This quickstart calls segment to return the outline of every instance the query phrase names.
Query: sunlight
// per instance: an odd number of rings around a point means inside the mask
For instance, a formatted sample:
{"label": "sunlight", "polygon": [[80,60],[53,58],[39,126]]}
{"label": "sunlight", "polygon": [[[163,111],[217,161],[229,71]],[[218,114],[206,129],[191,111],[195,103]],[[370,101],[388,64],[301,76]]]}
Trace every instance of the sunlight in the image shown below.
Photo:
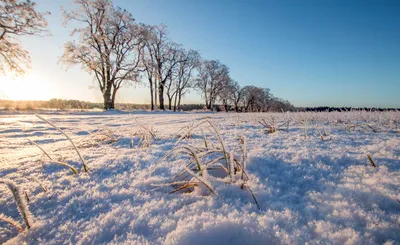
{"label": "sunlight", "polygon": [[1,82],[0,91],[0,99],[17,100],[48,100],[54,97],[54,89],[46,77],[46,76],[36,72],[31,72],[20,77],[4,76],[0,78]]}

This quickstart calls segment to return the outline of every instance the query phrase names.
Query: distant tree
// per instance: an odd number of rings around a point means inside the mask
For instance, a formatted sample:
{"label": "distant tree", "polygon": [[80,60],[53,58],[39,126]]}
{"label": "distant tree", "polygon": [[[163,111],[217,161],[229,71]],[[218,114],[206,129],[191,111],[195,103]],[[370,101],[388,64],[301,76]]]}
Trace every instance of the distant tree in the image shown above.
{"label": "distant tree", "polygon": [[239,110],[239,105],[242,103],[243,99],[244,92],[243,87],[242,89],[237,81],[232,81],[231,84],[230,96],[230,100],[231,100],[236,112],[240,111]]}
{"label": "distant tree", "polygon": [[188,90],[194,86],[195,76],[195,68],[199,66],[200,60],[200,56],[197,51],[181,49],[179,53],[178,59],[179,61],[173,70],[172,74],[170,78],[170,83],[166,84],[168,100],[169,100],[169,109],[172,110],[172,101],[174,111],[180,108],[182,98]]}
{"label": "distant tree", "polygon": [[17,74],[23,74],[28,66],[29,68],[30,58],[29,53],[22,47],[18,39],[20,36],[31,35],[44,35],[48,34],[47,27],[47,22],[44,17],[45,13],[38,13],[35,9],[36,3],[28,0],[24,1],[12,0],[0,0],[0,69],[3,73],[7,69],[16,73]]}
{"label": "distant tree", "polygon": [[157,79],[158,79],[156,67],[157,62],[155,53],[161,45],[161,43],[166,42],[167,34],[167,30],[163,28],[159,27],[156,36],[156,27],[154,26],[142,24],[141,27],[143,29],[144,37],[144,54],[141,59],[141,64],[144,71],[148,80],[150,92],[151,106],[151,110],[153,111],[157,105]]}
{"label": "distant tree", "polygon": [[245,86],[243,89],[243,102],[244,108],[246,112],[250,112],[261,111],[262,105],[263,107],[264,92],[263,88],[260,88],[255,86],[249,85],[250,86]]}
{"label": "distant tree", "polygon": [[224,109],[227,113],[229,110],[229,104],[235,104],[230,102],[234,102],[232,99],[232,94],[236,93],[235,92],[237,82],[236,82],[231,79],[228,80],[226,80],[224,84],[224,89],[219,92],[218,97],[219,101],[221,102]]}
{"label": "distant tree", "polygon": [[269,110],[272,111],[278,112],[283,111],[295,111],[296,109],[289,101],[274,97],[272,97],[270,101],[270,106]]}
{"label": "distant tree", "polygon": [[176,80],[177,73],[176,69],[174,69],[170,76],[165,85],[165,91],[167,96],[168,102],[168,109],[171,110],[172,108],[172,103],[177,94],[178,89],[177,88],[178,84],[177,83],[177,78]]}
{"label": "distant tree", "polygon": [[217,60],[204,60],[198,67],[198,76],[196,82],[196,88],[201,92],[205,102],[207,110],[212,108],[221,92],[226,88],[230,80],[228,67]]}
{"label": "distant tree", "polygon": [[114,7],[110,0],[74,0],[74,4],[79,8],[69,12],[63,10],[65,22],[74,21],[78,22],[78,27],[73,30],[71,34],[79,36],[76,40],[65,43],[65,52],[61,60],[69,65],[81,65],[83,69],[92,74],[97,82],[103,96],[104,109],[114,109],[117,91],[124,85],[139,81],[139,66],[141,58],[143,46],[143,37],[142,29],[136,24],[134,19],[130,13],[118,7]]}
{"label": "distant tree", "polygon": [[[161,110],[165,110],[164,99],[165,88],[167,82],[170,78],[172,74],[173,70],[180,60],[179,59],[179,54],[181,47],[180,45],[173,42],[168,38],[167,33],[168,35],[167,27],[163,25],[157,26],[143,26],[145,30],[146,35],[145,44],[147,58],[146,58],[144,63],[147,76],[152,78],[149,82],[153,82],[154,78],[155,95],[158,92],[159,107]],[[157,97],[155,96],[155,104],[157,104]]]}
{"label": "distant tree", "polygon": [[267,112],[269,111],[271,106],[271,102],[273,99],[274,98],[269,88],[265,88],[263,89],[262,98],[262,109],[260,110]]}

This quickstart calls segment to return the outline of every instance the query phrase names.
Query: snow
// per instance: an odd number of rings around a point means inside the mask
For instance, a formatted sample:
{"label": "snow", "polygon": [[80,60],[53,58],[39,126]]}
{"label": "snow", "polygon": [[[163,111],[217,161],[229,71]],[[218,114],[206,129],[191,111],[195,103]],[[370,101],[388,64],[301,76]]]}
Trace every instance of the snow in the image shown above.
{"label": "snow", "polygon": [[[255,113],[247,114],[225,113],[208,114],[194,113],[152,113],[84,112],[62,113],[53,112],[41,115],[63,130],[74,141],[89,168],[89,172],[84,174],[81,161],[68,140],[54,128],[28,113],[16,114],[9,113],[0,115],[0,180],[11,180],[29,195],[29,205],[34,221],[31,229],[22,233],[0,220],[0,243],[13,244],[261,244],[400,244],[400,112],[352,112],[323,113]],[[173,189],[165,184],[189,162],[182,154],[158,164],[151,175],[150,171],[166,153],[178,146],[204,146],[202,134],[199,128],[191,130],[192,137],[183,139],[175,145],[185,131],[180,129],[209,116],[218,129],[228,149],[240,160],[242,149],[238,138],[245,135],[247,144],[247,156],[246,171],[249,177],[247,184],[254,194],[260,206],[260,211],[249,192],[242,189],[240,177],[230,184],[230,175],[225,179],[214,177],[210,173],[203,176],[217,193],[212,194],[200,184],[192,193],[177,192],[170,194]],[[0,213],[22,222],[12,195],[6,186],[0,185]],[[136,120],[143,126],[154,129],[156,136],[148,148],[141,148],[139,130]],[[38,147],[31,144],[28,139],[35,141],[53,158],[66,162],[76,168],[80,174],[74,175],[70,169],[50,162]],[[269,133],[258,121],[262,119],[272,124],[272,118],[279,125],[290,119],[289,129],[284,123],[276,133]],[[207,124],[202,124],[203,132],[211,139]],[[367,154],[371,155],[377,167],[371,167]],[[328,134],[321,139],[324,130]],[[41,185],[47,189],[44,193]]]}

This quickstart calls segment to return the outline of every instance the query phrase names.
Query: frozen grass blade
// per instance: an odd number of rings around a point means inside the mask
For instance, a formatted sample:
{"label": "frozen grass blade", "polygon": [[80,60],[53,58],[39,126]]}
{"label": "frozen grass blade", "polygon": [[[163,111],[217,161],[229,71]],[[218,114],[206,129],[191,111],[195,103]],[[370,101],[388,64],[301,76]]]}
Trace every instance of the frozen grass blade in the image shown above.
{"label": "frozen grass blade", "polygon": [[33,180],[41,187],[42,191],[46,193],[47,192],[47,188],[45,188],[39,180],[38,178],[34,177],[33,176]]}
{"label": "frozen grass blade", "polygon": [[138,126],[150,134],[155,141],[156,137],[156,136],[154,132],[151,131],[153,130],[151,130],[139,123],[136,117],[133,117],[133,118]]}
{"label": "frozen grass blade", "polygon": [[212,187],[211,186],[208,182],[209,181],[207,181],[200,176],[196,175],[196,174],[186,167],[183,168],[190,174],[190,175],[198,180],[202,183],[203,183],[206,188],[213,194],[216,194]]}
{"label": "frozen grass blade", "polygon": [[7,186],[12,193],[13,195],[14,201],[16,202],[18,210],[25,224],[27,229],[31,229],[32,219],[32,215],[29,210],[29,207],[26,201],[25,197],[19,187],[9,180],[0,180],[0,184],[3,184]]}
{"label": "frozen grass blade", "polygon": [[234,178],[234,167],[235,169],[234,164],[234,159],[233,152],[230,152],[230,175],[231,183],[233,182]]}
{"label": "frozen grass blade", "polygon": [[195,161],[197,167],[200,172],[201,170],[200,163],[200,159],[197,154],[195,149],[189,146],[180,146],[182,147],[174,148],[174,149],[170,151],[161,158],[150,171],[148,175],[149,176],[151,175],[159,164],[169,156],[173,154],[173,153],[180,152],[189,153],[189,154]]}
{"label": "frozen grass blade", "polygon": [[32,144],[36,146],[38,148],[51,160],[53,160],[50,156],[42,147],[32,140],[28,138],[28,141]]}
{"label": "frozen grass blade", "polygon": [[18,230],[20,233],[24,231],[22,227],[19,222],[10,217],[3,214],[0,214],[0,221],[3,221],[9,224]]}
{"label": "frozen grass blade", "polygon": [[171,192],[169,193],[172,194],[182,190],[187,189],[191,187],[199,186],[198,185],[198,183],[194,183],[190,182],[188,183],[187,183],[184,185],[178,188]]}
{"label": "frozen grass blade", "polygon": [[[153,128],[148,128],[139,123],[139,122],[134,116],[133,118],[139,128],[137,134],[139,135],[139,139],[138,146],[141,145],[142,148],[146,148],[150,147],[151,143],[151,138],[154,140],[156,140],[156,136],[154,132]],[[131,149],[133,146],[133,137],[131,140]]]}
{"label": "frozen grass blade", "polygon": [[35,114],[36,116],[37,117],[51,126],[64,135],[71,143],[77,153],[79,157],[82,162],[84,170],[84,172],[88,172],[88,168],[84,160],[79,151],[70,137],[58,127],[54,124],[41,116],[37,114]]}
{"label": "frozen grass blade", "polygon": [[240,139],[240,141],[242,145],[242,168],[241,179],[244,180],[245,169],[247,161],[247,138],[244,136],[243,135]]}
{"label": "frozen grass blade", "polygon": [[367,156],[370,162],[371,166],[372,166],[376,168],[377,167],[375,163],[370,155],[371,154],[367,154]]}
{"label": "frozen grass blade", "polygon": [[30,143],[31,143],[36,146],[50,159],[50,163],[55,163],[60,165],[66,167],[70,168],[73,173],[76,174],[78,173],[76,169],[72,166],[66,163],[59,161],[53,161],[53,160],[47,152],[35,142],[29,139],[28,139]]}
{"label": "frozen grass blade", "polygon": [[78,171],[73,166],[68,164],[64,162],[58,161],[51,161],[51,163],[54,163],[62,166],[67,167],[74,173],[72,174],[78,174]]}
{"label": "frozen grass blade", "polygon": [[204,133],[203,129],[200,129],[203,137],[205,148],[208,148],[207,139]]}
{"label": "frozen grass blade", "polygon": [[253,198],[255,202],[255,203],[260,211],[260,209],[261,209],[257,200],[253,192],[250,187],[246,186],[248,185],[243,184],[242,187],[242,189],[247,189]]}
{"label": "frozen grass blade", "polygon": [[228,160],[227,149],[223,140],[220,134],[218,129],[216,127],[211,121],[207,120],[206,122],[210,123],[209,124],[213,129],[216,135],[216,137],[220,143],[222,148],[223,153],[225,157],[226,166],[228,169],[229,163],[228,165]]}

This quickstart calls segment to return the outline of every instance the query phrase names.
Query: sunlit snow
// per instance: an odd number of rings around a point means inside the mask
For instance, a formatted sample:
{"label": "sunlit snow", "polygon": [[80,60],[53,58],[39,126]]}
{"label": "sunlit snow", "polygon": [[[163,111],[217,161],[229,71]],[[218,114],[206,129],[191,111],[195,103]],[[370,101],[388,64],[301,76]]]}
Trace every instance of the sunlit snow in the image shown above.
{"label": "sunlit snow", "polygon": [[[40,114],[55,124],[73,139],[90,169],[84,174],[79,158],[68,140],[57,131],[31,114],[3,114],[0,118],[0,179],[8,179],[20,186],[28,196],[34,223],[30,230],[20,233],[13,227],[0,220],[0,243],[15,244],[126,244],[306,244],[400,244],[400,112],[267,113],[219,113],[215,114],[163,113],[82,112],[66,113]],[[261,210],[257,208],[250,194],[234,184],[224,183],[209,175],[209,180],[215,189],[216,195],[201,195],[196,192],[170,194],[172,187],[159,187],[186,166],[187,158],[182,156],[161,163],[149,177],[149,171],[161,157],[173,148],[181,135],[180,129],[205,117],[211,117],[230,151],[240,156],[239,136],[246,136],[248,153],[247,172],[250,178],[248,183],[259,203]],[[11,194],[5,186],[0,186],[0,212],[17,220],[22,221]],[[156,136],[148,148],[140,148],[137,121],[141,124],[154,128]],[[52,158],[68,162],[80,172],[74,176],[70,169],[50,162],[39,148],[28,141],[36,141]],[[203,145],[202,131],[198,128],[193,130],[191,138],[181,140],[178,145]],[[271,134],[258,122],[263,119],[268,123],[275,122],[280,129]],[[372,167],[367,155],[371,156],[377,167]],[[43,193],[40,183],[48,190]],[[204,133],[208,133],[204,124]]]}

